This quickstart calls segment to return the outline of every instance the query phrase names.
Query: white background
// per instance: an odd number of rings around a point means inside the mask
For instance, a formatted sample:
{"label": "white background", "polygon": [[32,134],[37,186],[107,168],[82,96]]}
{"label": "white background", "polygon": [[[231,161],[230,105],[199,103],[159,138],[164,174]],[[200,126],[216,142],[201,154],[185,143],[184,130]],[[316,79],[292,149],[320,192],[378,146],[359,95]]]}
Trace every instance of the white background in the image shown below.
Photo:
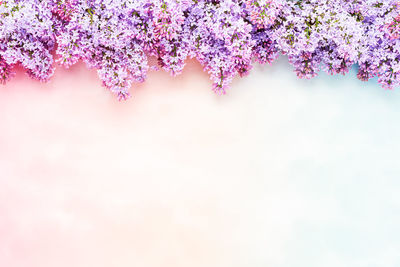
{"label": "white background", "polygon": [[217,96],[211,90],[210,80],[197,63],[190,61],[182,75],[174,79],[164,72],[150,73],[147,81],[132,88],[133,99],[120,103],[102,87],[94,70],[87,70],[82,63],[69,70],[58,70],[49,85],[31,81],[21,72],[7,85],[0,89],[0,266],[12,267],[17,266],[166,266],[315,267],[400,266],[400,167],[399,163],[400,135],[400,95],[398,90],[384,90],[374,81],[366,83],[357,80],[355,68],[346,76],[330,76],[324,73],[312,80],[298,80],[285,59],[281,58],[271,66],[256,66],[250,76],[235,80],[226,96]]}

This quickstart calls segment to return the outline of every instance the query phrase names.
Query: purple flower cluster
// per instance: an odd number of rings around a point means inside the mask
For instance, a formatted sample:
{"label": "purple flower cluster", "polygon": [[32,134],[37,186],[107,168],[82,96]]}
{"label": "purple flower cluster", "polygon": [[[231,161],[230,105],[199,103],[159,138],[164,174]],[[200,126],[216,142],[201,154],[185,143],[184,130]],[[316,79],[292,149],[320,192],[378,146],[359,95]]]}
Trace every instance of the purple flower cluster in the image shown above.
{"label": "purple flower cluster", "polygon": [[127,99],[133,82],[143,82],[150,68],[147,57],[156,57],[159,66],[173,75],[181,74],[187,58],[196,58],[209,74],[215,92],[223,95],[234,77],[248,74],[255,60],[262,64],[273,62],[280,54],[286,55],[299,78],[313,78],[322,70],[331,74],[346,74],[354,63],[359,66],[358,78],[362,80],[378,77],[378,81],[385,89],[400,85],[400,2],[392,0],[82,0],[0,0],[0,83],[4,83],[12,77],[14,67],[19,63],[30,76],[41,81],[47,81],[54,72],[54,61],[67,68],[82,60],[88,67],[96,69],[103,84],[121,99]]}
{"label": "purple flower cluster", "polygon": [[0,82],[4,83],[12,74],[13,67],[18,63],[22,65],[30,76],[41,81],[47,81],[52,75],[54,71],[52,51],[55,45],[55,38],[53,30],[53,18],[49,6],[45,1],[33,0],[26,1],[20,0],[8,0],[6,1],[0,1]]}

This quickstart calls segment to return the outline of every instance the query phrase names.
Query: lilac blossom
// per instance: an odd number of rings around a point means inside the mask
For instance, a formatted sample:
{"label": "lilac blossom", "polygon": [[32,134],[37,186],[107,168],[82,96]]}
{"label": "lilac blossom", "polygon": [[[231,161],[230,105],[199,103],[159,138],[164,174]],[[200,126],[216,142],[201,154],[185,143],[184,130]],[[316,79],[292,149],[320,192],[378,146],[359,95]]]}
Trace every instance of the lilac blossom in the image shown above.
{"label": "lilac blossom", "polygon": [[11,77],[14,73],[12,71],[12,66],[6,63],[6,61],[0,57],[0,82],[1,84],[5,84]]}
{"label": "lilac blossom", "polygon": [[182,73],[187,58],[196,58],[210,76],[213,90],[219,94],[225,94],[234,77],[247,75],[256,61],[262,64],[271,63],[281,54],[287,56],[299,78],[313,78],[322,70],[330,74],[346,74],[355,63],[359,66],[358,78],[362,80],[378,77],[378,82],[385,88],[393,88],[400,84],[400,3],[396,0],[162,0],[0,0],[0,83],[5,83],[14,75],[13,68],[19,63],[33,79],[48,81],[54,72],[53,53],[59,65],[68,68],[80,61],[85,62],[88,67],[96,69],[104,86],[117,95],[120,100],[129,98],[133,82],[144,82],[149,69],[148,57],[155,57],[159,66],[174,76]]}
{"label": "lilac blossom", "polygon": [[248,14],[249,14],[249,18],[253,25],[259,28],[266,28],[273,25],[276,21],[276,20],[282,9],[285,3],[285,0],[245,0],[245,8]]}
{"label": "lilac blossom", "polygon": [[146,26],[144,33],[145,37],[143,41],[145,43],[146,53],[148,55],[157,57],[159,65],[169,72],[174,76],[180,74],[185,66],[185,62],[189,54],[189,36],[183,33],[184,26],[187,21],[185,14],[186,14],[191,6],[191,1],[187,0],[146,0],[144,6],[141,11],[137,11],[142,24]]}
{"label": "lilac blossom", "polygon": [[359,46],[362,41],[363,35],[362,23],[358,21],[345,10],[343,3],[344,0],[311,0],[307,1],[287,1],[282,10],[277,20],[277,28],[273,33],[273,39],[277,42],[281,52],[288,55],[289,61],[295,68],[296,73],[300,77],[310,78],[315,77],[321,69],[331,74],[341,73],[344,74],[348,72],[350,66],[356,62],[359,51]]}
{"label": "lilac blossom", "polygon": [[400,55],[399,22],[400,9],[398,1],[389,0],[383,1],[373,0],[369,0],[350,6],[352,13],[360,18],[363,22],[363,26],[364,38],[361,47],[362,52],[358,60],[359,67],[358,78],[362,80],[367,80],[377,75],[378,81],[384,88],[390,89],[400,84]]}
{"label": "lilac blossom", "polygon": [[131,86],[133,81],[141,82],[145,79],[148,67],[147,60],[142,44],[141,29],[135,26],[136,19],[132,14],[134,9],[140,7],[140,3],[133,3],[130,1],[91,0],[89,1],[80,1],[73,4],[73,12],[69,15],[67,20],[63,19],[65,24],[60,30],[56,37],[58,45],[57,52],[59,56],[58,61],[67,68],[81,60],[85,62],[90,68],[96,68],[99,76],[105,86],[118,96],[119,99],[127,99],[130,95],[128,91]]}
{"label": "lilac blossom", "polygon": [[213,85],[213,89],[216,93],[225,94],[225,90],[231,82],[234,76],[238,74],[242,76],[248,73],[252,66],[252,51],[255,44],[251,34],[253,25],[244,19],[242,13],[242,6],[239,1],[228,0],[214,1],[203,1],[199,0],[190,10],[185,30],[186,35],[190,37],[189,47],[191,56],[195,57],[204,67],[205,71],[209,72]]}
{"label": "lilac blossom", "polygon": [[11,70],[16,64],[20,64],[26,69],[29,76],[41,81],[46,81],[51,77],[54,71],[52,52],[54,48],[55,42],[52,26],[52,15],[46,1],[32,0],[10,0],[6,1],[0,1],[0,61],[1,81],[3,82],[9,78]]}

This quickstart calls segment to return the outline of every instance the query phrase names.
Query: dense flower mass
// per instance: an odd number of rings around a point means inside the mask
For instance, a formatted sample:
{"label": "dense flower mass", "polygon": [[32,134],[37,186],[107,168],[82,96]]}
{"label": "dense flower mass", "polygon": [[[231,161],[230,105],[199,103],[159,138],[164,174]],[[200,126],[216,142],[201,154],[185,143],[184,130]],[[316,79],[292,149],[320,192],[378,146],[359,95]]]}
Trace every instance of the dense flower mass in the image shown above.
{"label": "dense flower mass", "polygon": [[0,81],[4,83],[9,77],[11,73],[12,67],[18,63],[22,65],[30,76],[42,81],[47,81],[53,73],[53,57],[51,52],[54,48],[55,42],[55,38],[52,27],[53,25],[52,14],[50,10],[50,6],[45,1],[33,0],[26,1],[18,0],[0,1]]}
{"label": "dense flower mass", "polygon": [[262,64],[271,63],[281,54],[286,55],[299,78],[313,78],[322,70],[330,74],[346,74],[353,64],[359,65],[358,78],[364,81],[376,76],[382,87],[391,89],[400,84],[400,0],[389,0],[0,0],[0,83],[5,83],[14,75],[13,68],[18,65],[22,66],[32,78],[42,81],[48,81],[53,74],[56,63],[67,68],[82,60],[88,67],[96,69],[103,85],[117,95],[118,99],[127,99],[133,82],[143,82],[149,70],[156,67],[148,64],[148,57],[156,57],[159,67],[174,75],[181,74],[187,58],[196,58],[209,74],[215,93],[224,94],[234,77],[248,74],[255,61]]}

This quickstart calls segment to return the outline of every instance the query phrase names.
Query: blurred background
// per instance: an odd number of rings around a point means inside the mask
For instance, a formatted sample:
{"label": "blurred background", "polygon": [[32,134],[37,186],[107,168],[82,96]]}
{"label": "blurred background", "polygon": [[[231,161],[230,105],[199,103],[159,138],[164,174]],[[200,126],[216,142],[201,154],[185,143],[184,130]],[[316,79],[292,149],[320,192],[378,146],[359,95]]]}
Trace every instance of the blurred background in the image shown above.
{"label": "blurred background", "polygon": [[343,267],[400,266],[400,166],[398,157],[400,149],[400,90],[383,90],[374,79],[366,83],[357,80],[355,67],[347,76],[322,74],[311,80],[299,80],[285,58],[281,58],[270,66],[256,65],[249,76],[235,79],[227,95],[219,96],[212,92],[210,80],[196,61],[189,61],[182,75],[173,78],[163,71],[149,73],[147,81],[132,88],[132,98],[125,102],[118,102],[115,96],[102,87],[95,70],[88,70],[82,62],[68,70],[59,68],[50,82],[46,84],[31,80],[20,69],[15,78],[0,88],[0,267],[89,267],[133,266],[148,267],[172,266],[243,267]]}

